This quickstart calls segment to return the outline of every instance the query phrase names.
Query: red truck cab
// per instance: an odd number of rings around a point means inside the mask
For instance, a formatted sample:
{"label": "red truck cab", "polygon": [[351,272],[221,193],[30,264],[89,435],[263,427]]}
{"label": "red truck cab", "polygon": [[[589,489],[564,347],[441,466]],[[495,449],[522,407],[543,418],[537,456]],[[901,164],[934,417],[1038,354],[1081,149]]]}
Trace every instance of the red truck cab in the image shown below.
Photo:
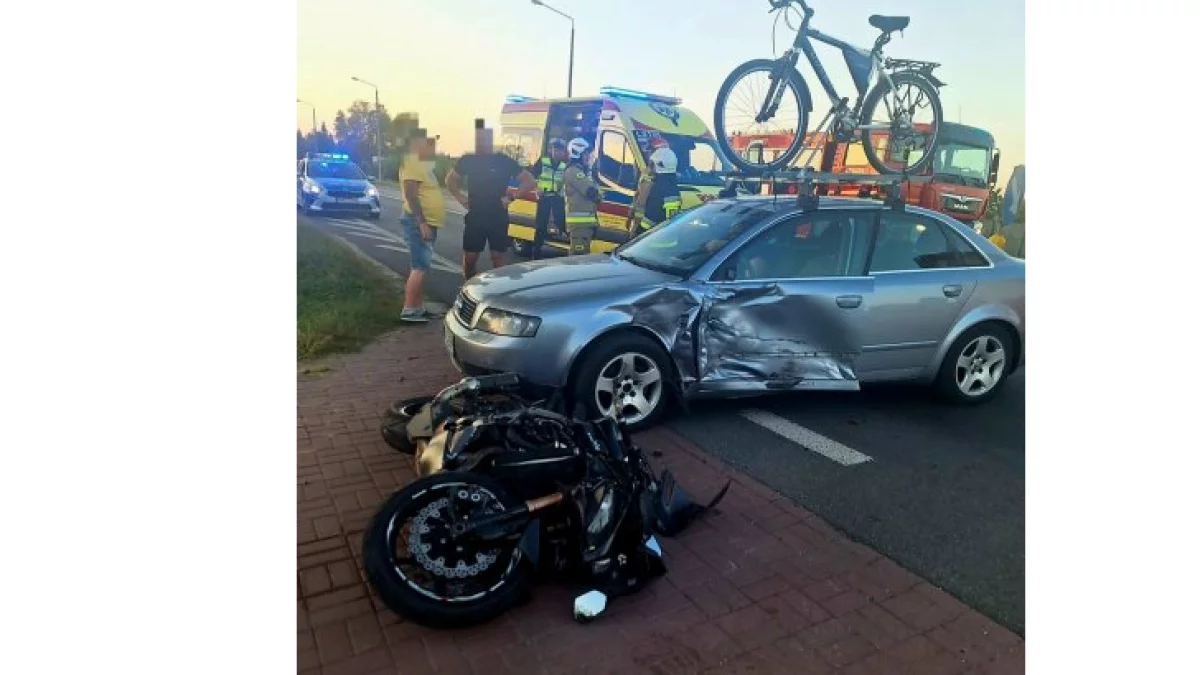
{"label": "red truck cab", "polygon": [[[918,175],[929,176],[931,180],[904,184],[905,198],[908,203],[941,212],[968,223],[982,220],[990,193],[997,181],[1000,154],[990,133],[978,128],[943,121],[933,163]],[[814,161],[808,162],[813,170],[843,174],[876,175],[859,143],[833,144],[826,134],[809,134],[799,158],[814,157]],[[730,139],[733,147],[741,153],[756,157],[758,161],[776,156],[790,144],[792,135],[786,134],[738,135]],[[868,187],[842,184],[828,187],[828,194],[855,196],[875,191]],[[807,150],[815,143],[824,146],[819,154]],[[793,192],[795,188],[780,186],[781,191]],[[768,194],[772,187],[764,185],[763,192]],[[881,145],[886,137],[877,136]],[[801,168],[798,161],[792,168]]]}

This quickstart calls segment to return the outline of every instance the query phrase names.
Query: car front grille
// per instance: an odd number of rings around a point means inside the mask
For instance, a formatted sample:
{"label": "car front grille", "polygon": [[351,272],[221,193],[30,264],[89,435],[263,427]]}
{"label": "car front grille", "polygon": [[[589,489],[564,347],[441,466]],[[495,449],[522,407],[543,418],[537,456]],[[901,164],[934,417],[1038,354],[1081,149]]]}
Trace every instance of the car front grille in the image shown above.
{"label": "car front grille", "polygon": [[322,210],[334,210],[357,211],[361,211],[365,212],[371,210],[371,205],[363,203],[330,203],[326,202],[321,204]]}
{"label": "car front grille", "polygon": [[330,190],[328,193],[330,197],[342,199],[354,199],[361,198],[364,194],[362,190],[355,191],[339,190]]}
{"label": "car front grille", "polygon": [[456,315],[459,321],[469,329],[476,310],[477,303],[470,298],[465,291],[459,294],[455,307]]}

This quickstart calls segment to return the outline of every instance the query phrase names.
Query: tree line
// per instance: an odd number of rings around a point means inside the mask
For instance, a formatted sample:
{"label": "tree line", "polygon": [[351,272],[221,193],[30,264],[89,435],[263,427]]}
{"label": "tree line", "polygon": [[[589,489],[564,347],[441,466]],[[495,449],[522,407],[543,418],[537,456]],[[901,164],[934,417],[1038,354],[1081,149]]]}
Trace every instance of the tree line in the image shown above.
{"label": "tree line", "polygon": [[[340,109],[336,112],[332,133],[323,121],[319,129],[306,132],[297,129],[297,160],[301,159],[309,152],[329,152],[346,154],[368,175],[375,176],[376,134],[374,104],[363,100],[355,100],[346,111]],[[407,142],[420,127],[418,113],[405,112],[394,115],[389,114],[385,105],[380,104],[379,117],[379,133],[382,139],[381,174],[385,180],[397,181],[401,158],[407,151]],[[445,176],[456,159],[438,152],[435,162],[434,172],[440,182],[444,183]]]}

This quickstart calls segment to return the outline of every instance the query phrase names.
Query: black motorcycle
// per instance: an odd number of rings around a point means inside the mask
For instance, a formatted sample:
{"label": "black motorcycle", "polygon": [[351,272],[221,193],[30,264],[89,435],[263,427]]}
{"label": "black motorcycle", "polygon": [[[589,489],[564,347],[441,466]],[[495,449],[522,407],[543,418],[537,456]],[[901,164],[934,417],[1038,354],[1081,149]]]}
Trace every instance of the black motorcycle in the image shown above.
{"label": "black motorcycle", "polygon": [[573,579],[590,590],[575,599],[575,619],[587,622],[603,612],[609,598],[634,592],[666,571],[655,533],[670,537],[724,496],[728,483],[706,507],[695,504],[667,470],[657,479],[644,454],[615,420],[583,421],[561,413],[560,398],[533,403],[520,396],[520,380],[511,374],[465,379],[429,399],[402,401],[392,407],[382,429],[385,439],[398,449],[416,454],[420,478],[391,496],[377,512],[364,535],[364,566],[368,579],[387,606],[408,620],[434,628],[462,627],[488,621],[525,600],[536,577],[548,573]]}

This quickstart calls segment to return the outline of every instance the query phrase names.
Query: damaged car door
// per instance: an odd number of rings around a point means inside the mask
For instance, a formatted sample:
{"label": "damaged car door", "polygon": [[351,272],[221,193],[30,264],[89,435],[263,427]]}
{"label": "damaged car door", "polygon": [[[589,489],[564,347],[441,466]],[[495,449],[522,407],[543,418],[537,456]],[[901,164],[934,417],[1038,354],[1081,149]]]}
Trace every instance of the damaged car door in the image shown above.
{"label": "damaged car door", "polygon": [[866,255],[879,209],[846,209],[793,214],[767,227],[741,245],[718,265],[706,284],[708,297],[699,320],[697,363],[701,390],[708,392],[745,393],[802,389],[858,390],[855,361],[861,352],[865,313],[875,280],[865,275]]}

